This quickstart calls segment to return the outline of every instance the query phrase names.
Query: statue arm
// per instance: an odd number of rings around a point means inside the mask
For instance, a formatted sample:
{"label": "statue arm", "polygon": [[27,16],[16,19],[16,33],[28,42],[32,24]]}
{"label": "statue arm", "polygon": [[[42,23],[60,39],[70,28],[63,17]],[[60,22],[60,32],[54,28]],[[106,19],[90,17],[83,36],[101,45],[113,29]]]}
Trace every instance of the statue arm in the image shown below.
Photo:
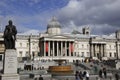
{"label": "statue arm", "polygon": [[13,34],[16,41],[16,37],[17,31],[16,27],[15,25],[13,29]]}
{"label": "statue arm", "polygon": [[8,35],[8,29],[6,25],[4,32],[4,36],[2,37],[6,37],[7,33]]}
{"label": "statue arm", "polygon": [[18,34],[17,33],[17,30],[15,25],[14,27],[14,35]]}

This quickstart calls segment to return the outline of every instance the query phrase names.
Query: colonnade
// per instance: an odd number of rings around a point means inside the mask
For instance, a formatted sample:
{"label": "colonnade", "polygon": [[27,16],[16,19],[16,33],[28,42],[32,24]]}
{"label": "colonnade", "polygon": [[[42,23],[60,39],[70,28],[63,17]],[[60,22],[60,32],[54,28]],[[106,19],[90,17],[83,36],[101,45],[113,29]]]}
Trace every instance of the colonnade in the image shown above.
{"label": "colonnade", "polygon": [[41,53],[43,53],[42,57],[43,56],[74,56],[73,51],[74,47],[73,49],[73,42],[71,41],[42,41],[41,44],[42,44],[41,47],[43,47],[41,51]]}
{"label": "colonnade", "polygon": [[90,57],[96,57],[100,59],[101,58],[106,56],[106,45],[104,44],[99,44],[91,43],[90,46],[90,54],[91,52]]}

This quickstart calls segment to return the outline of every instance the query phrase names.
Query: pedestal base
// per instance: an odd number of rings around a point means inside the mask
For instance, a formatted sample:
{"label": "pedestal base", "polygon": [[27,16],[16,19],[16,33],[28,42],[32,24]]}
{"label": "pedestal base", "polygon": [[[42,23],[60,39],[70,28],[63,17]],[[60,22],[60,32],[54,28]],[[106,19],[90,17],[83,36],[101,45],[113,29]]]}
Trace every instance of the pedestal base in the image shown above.
{"label": "pedestal base", "polygon": [[17,54],[16,50],[12,49],[7,49],[5,52],[4,57],[3,70],[3,74],[0,75],[0,80],[20,80],[20,78],[18,74],[17,73]]}
{"label": "pedestal base", "polygon": [[17,74],[4,74],[0,75],[0,80],[20,80],[20,76]]}

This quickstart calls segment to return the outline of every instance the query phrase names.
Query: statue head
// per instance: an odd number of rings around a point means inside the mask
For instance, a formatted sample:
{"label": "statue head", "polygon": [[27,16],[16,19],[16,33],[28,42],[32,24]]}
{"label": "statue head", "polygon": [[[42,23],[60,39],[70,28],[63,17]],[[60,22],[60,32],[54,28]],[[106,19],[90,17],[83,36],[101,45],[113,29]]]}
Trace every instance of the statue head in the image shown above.
{"label": "statue head", "polygon": [[9,25],[12,25],[12,20],[10,20],[8,21]]}

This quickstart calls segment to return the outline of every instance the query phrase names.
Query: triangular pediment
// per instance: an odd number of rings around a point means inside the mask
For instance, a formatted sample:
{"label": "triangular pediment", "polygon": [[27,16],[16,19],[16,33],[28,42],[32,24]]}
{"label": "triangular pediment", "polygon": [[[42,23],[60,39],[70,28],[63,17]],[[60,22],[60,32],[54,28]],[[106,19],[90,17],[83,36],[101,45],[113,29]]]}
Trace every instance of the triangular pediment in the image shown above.
{"label": "triangular pediment", "polygon": [[70,37],[59,35],[55,35],[57,36],[53,36],[53,38],[68,38]]}
{"label": "triangular pediment", "polygon": [[70,38],[70,37],[62,35],[56,35],[52,36],[48,36],[51,38],[59,38],[66,39]]}
{"label": "triangular pediment", "polygon": [[58,41],[74,41],[74,39],[72,37],[64,35],[49,35],[44,37],[43,36],[43,40],[44,40],[48,41],[46,40],[50,41],[48,40],[55,41],[53,40]]}

